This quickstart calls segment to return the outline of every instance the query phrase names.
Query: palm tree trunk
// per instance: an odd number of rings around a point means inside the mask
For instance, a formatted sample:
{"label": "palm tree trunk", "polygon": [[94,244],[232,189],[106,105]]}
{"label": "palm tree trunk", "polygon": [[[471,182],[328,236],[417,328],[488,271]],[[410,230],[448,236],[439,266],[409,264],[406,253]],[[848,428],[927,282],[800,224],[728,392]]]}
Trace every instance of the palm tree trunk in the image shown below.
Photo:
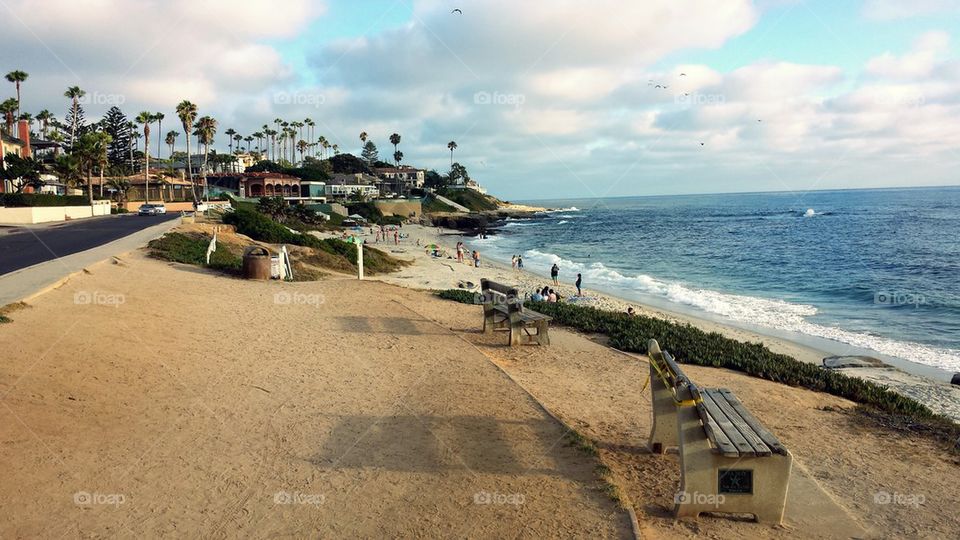
{"label": "palm tree trunk", "polygon": [[205,201],[209,202],[209,196],[207,180],[207,172],[208,160],[209,144],[205,142],[204,147],[204,158],[203,175],[204,193],[204,197]]}
{"label": "palm tree trunk", "polygon": [[199,202],[197,195],[196,188],[193,178],[190,151],[190,144],[189,129],[184,133],[186,133],[186,142],[187,164],[187,175],[189,179],[191,186],[192,193],[195,204]]}

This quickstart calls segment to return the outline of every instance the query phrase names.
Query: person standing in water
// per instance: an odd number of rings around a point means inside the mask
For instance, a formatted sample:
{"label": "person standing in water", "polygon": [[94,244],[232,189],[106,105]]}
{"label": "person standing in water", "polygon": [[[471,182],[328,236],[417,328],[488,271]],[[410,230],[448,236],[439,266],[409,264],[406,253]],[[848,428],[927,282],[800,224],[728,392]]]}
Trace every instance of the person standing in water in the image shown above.
{"label": "person standing in water", "polygon": [[551,277],[554,284],[555,285],[559,285],[559,266],[555,263],[554,263],[551,269]]}
{"label": "person standing in water", "polygon": [[520,270],[524,269],[523,268],[523,262],[522,255],[517,255],[517,268]]}
{"label": "person standing in water", "polygon": [[577,291],[577,296],[582,296],[582,292],[581,288],[582,282],[582,275],[578,272],[577,277],[575,284]]}

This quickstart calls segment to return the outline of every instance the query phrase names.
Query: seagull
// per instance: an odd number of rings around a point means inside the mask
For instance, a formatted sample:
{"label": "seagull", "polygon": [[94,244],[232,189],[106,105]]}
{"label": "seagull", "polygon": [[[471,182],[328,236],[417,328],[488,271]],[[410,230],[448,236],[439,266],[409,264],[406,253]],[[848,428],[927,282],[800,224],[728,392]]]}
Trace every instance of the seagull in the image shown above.
{"label": "seagull", "polygon": [[458,13],[462,15],[463,13],[461,9],[457,8],[458,9],[453,9],[451,12],[451,14],[456,13]]}
{"label": "seagull", "polygon": [[687,74],[685,73],[680,73],[681,74],[678,76],[684,77],[682,76],[687,76]]}
{"label": "seagull", "polygon": [[658,84],[658,85],[655,86],[655,88],[663,88],[663,86],[662,86]]}
{"label": "seagull", "polygon": [[757,122],[762,122],[762,119],[757,119]]}
{"label": "seagull", "polygon": [[670,87],[668,85],[664,85],[662,88],[666,89]]}
{"label": "seagull", "polygon": [[703,146],[706,144],[704,142],[700,142],[700,145]]}

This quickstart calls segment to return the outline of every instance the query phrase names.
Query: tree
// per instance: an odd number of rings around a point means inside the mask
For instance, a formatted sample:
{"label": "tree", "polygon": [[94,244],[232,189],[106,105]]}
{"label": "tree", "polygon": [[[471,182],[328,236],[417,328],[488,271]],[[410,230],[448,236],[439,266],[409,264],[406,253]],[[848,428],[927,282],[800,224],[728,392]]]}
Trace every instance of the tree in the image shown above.
{"label": "tree", "polygon": [[70,145],[71,149],[75,145],[78,128],[82,127],[83,119],[83,112],[78,100],[87,94],[78,86],[68,87],[63,96],[71,100],[71,109],[67,119],[68,123],[71,127]]}
{"label": "tree", "polygon": [[203,176],[204,192],[204,196],[208,201],[209,197],[207,178],[209,148],[214,142],[214,138],[217,128],[217,121],[213,118],[209,116],[203,116],[197,120],[195,125],[196,129],[195,133],[198,138],[198,144],[203,144],[204,148],[204,164],[202,172]]}
{"label": "tree", "polygon": [[233,136],[238,133],[232,128],[228,128],[228,129],[224,131],[224,134],[228,136],[229,151],[232,155],[233,151]]}
{"label": "tree", "polygon": [[397,167],[398,169],[400,166],[400,164],[403,158],[403,154],[402,152],[398,150],[399,151],[395,151],[393,157]]}
{"label": "tree", "polygon": [[447,146],[451,153],[451,167],[452,169],[453,161],[454,151],[458,146],[456,142],[455,141],[451,141],[449,142],[448,142]]}
{"label": "tree", "polygon": [[184,132],[186,136],[186,143],[187,165],[188,176],[191,183],[192,195],[195,203],[199,202],[196,191],[191,164],[190,151],[190,132],[197,114],[197,106],[186,99],[178,104],[176,111],[178,116],[181,121]]}
{"label": "tree", "polygon": [[236,142],[237,146],[237,152],[241,152],[241,144],[240,144],[244,137],[240,134],[235,134],[232,139]]}
{"label": "tree", "polygon": [[274,220],[279,222],[283,222],[286,215],[286,203],[282,197],[276,196],[278,197],[262,197],[258,200],[257,211],[270,217]]}
{"label": "tree", "polygon": [[250,152],[250,143],[254,140],[254,136],[250,135],[243,138],[244,142],[248,143],[247,144],[247,148],[246,148],[248,155]]}
{"label": "tree", "polygon": [[106,132],[90,132],[82,135],[77,141],[74,152],[77,156],[80,164],[80,169],[86,173],[88,195],[91,206],[93,205],[92,172],[94,167],[99,166],[100,170],[101,191],[102,189],[104,168],[108,160],[107,156],[110,137]]}
{"label": "tree", "polygon": [[361,154],[362,160],[366,163],[368,167],[373,167],[375,163],[379,158],[378,150],[375,144],[372,140],[367,140],[362,150]]}
{"label": "tree", "polygon": [[[396,133],[392,133],[389,138],[390,143],[393,145],[395,150],[394,155],[395,156],[399,150],[398,147],[401,141],[401,135]],[[400,162],[395,158],[395,161]]]}
{"label": "tree", "polygon": [[42,170],[41,164],[32,158],[23,158],[13,153],[8,153],[3,159],[3,167],[0,167],[0,178],[11,181],[17,193],[29,186],[38,188],[44,184],[40,179],[40,174]]}
{"label": "tree", "polygon": [[132,186],[131,182],[122,177],[116,177],[110,179],[108,182],[108,186],[118,192],[118,202],[122,203],[126,202],[128,193]]}
{"label": "tree", "polygon": [[469,175],[465,167],[458,163],[453,163],[448,178],[448,184],[463,184],[470,180]]}
{"label": "tree", "polygon": [[127,160],[131,154],[132,147],[130,127],[128,118],[124,114],[118,107],[114,106],[108,110],[101,121],[102,129],[111,136],[111,142],[108,152],[108,159],[112,165],[126,167]]}
{"label": "tree", "polygon": [[365,143],[367,142],[368,136],[367,132],[365,131],[361,131],[359,138],[363,144],[362,149],[366,147]]}
{"label": "tree", "polygon": [[36,118],[40,123],[41,131],[43,139],[47,139],[47,135],[49,123],[53,118],[53,114],[48,110],[44,109],[37,114]]}
{"label": "tree", "polygon": [[12,130],[15,122],[16,114],[18,107],[18,101],[14,98],[10,98],[0,103],[0,111],[3,115],[7,133],[12,135]]}
{"label": "tree", "polygon": [[82,178],[80,170],[80,165],[78,157],[72,154],[61,154],[55,158],[53,165],[53,170],[59,179],[61,183],[67,186],[75,186]]}
{"label": "tree", "polygon": [[162,158],[161,152],[162,146],[161,142],[162,130],[162,121],[165,117],[164,113],[158,112],[153,114],[153,118],[158,124],[158,128],[157,132],[158,140],[157,144],[158,160]]}
{"label": "tree", "polygon": [[256,138],[257,142],[257,148],[258,152],[263,152],[263,143],[264,133],[261,131],[257,131],[252,134],[252,138]]}
{"label": "tree", "polygon": [[150,132],[150,125],[155,118],[155,114],[144,111],[137,116],[136,121],[144,126],[143,135],[144,133],[145,146],[144,150],[145,160],[144,172],[145,188],[145,202],[149,205],[149,164],[150,156],[149,152]]}
{"label": "tree", "polygon": [[446,179],[442,176],[435,170],[430,170],[425,173],[425,181],[424,183],[425,187],[437,189],[446,186]]}
{"label": "tree", "polygon": [[[27,73],[20,70],[15,70],[5,75],[6,80],[15,84],[17,97],[16,97],[18,105],[17,110],[17,117],[20,117],[21,112],[20,108],[21,100],[21,83],[25,81],[29,76]],[[19,134],[20,138],[24,137],[24,134]]]}

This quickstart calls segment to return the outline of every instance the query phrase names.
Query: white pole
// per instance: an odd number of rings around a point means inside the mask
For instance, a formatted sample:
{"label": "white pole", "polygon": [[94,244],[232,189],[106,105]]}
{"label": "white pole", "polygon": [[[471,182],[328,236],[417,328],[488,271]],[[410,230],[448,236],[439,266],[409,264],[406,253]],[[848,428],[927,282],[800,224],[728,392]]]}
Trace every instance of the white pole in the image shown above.
{"label": "white pole", "polygon": [[363,245],[362,241],[357,241],[358,257],[357,256],[358,263],[358,279],[363,281],[363,250],[362,252]]}

